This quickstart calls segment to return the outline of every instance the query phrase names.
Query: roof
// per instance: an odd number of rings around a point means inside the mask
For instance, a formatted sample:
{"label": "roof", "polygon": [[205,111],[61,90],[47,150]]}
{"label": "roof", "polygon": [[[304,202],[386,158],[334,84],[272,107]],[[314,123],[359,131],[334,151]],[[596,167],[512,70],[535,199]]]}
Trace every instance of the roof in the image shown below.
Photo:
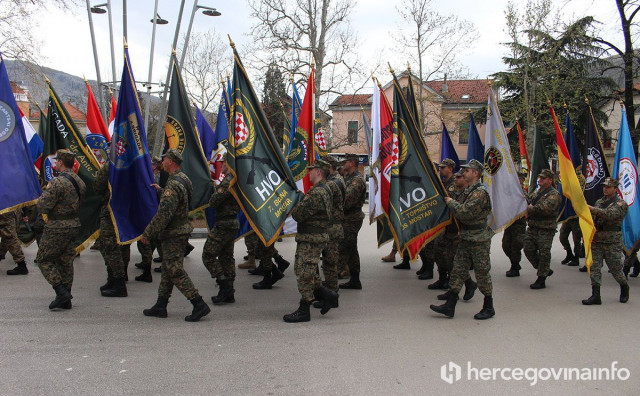
{"label": "roof", "polygon": [[[74,106],[69,102],[65,102],[64,106],[69,114],[69,115],[73,121],[79,121],[86,122],[86,114]],[[40,115],[40,111],[30,112],[30,119],[39,119]],[[45,113],[46,115],[46,108]]]}
{"label": "roof", "polygon": [[10,81],[12,92],[15,94],[23,94],[28,93],[28,91],[17,83],[13,81]]}
{"label": "roof", "polygon": [[369,94],[350,94],[348,95],[342,95],[337,98],[329,105],[330,107],[337,106],[351,106],[370,105],[369,99],[373,95]]}
{"label": "roof", "polygon": [[[455,103],[459,104],[466,103],[486,103],[488,98],[489,90],[488,80],[438,80],[425,82],[425,85],[442,95],[446,98],[447,103]],[[443,85],[446,81],[447,87],[447,91],[443,93]]]}

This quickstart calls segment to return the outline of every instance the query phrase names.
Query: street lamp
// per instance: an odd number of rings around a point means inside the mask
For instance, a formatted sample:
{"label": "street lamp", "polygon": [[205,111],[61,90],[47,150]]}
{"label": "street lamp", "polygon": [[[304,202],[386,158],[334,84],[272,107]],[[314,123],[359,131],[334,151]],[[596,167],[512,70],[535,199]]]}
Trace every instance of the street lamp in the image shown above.
{"label": "street lamp", "polygon": [[99,104],[101,115],[104,119],[105,112],[101,78],[99,65],[97,49],[95,38],[94,28],[93,24],[91,7],[89,0],[86,0],[86,4],[87,8],[89,24],[92,43],[93,52],[96,71],[96,77],[98,85],[99,95]]}
{"label": "street lamp", "polygon": [[180,68],[182,69],[186,54],[191,32],[195,14],[198,9],[204,9],[203,14],[209,16],[221,16],[221,13],[216,10],[215,8],[199,5],[197,1],[195,1],[192,11],[188,28],[186,35],[184,47],[183,46],[180,63]]}
{"label": "street lamp", "polygon": [[[110,39],[111,60],[112,72],[112,77],[113,91],[117,90],[116,83],[117,79],[116,79],[115,56],[112,21],[111,0],[108,0],[107,3],[98,4],[90,8],[91,13],[98,14],[104,14],[108,12],[109,31]],[[104,8],[106,5],[106,9]]]}
{"label": "street lamp", "polygon": [[160,17],[158,13],[158,0],[155,0],[154,11],[154,17],[149,21],[153,24],[149,66],[148,76],[147,83],[147,100],[145,104],[145,117],[144,122],[145,130],[148,134],[148,128],[150,108],[151,94],[151,85],[153,65],[153,59],[155,44],[156,24],[164,25],[168,24],[168,21]]}
{"label": "street lamp", "polygon": [[[156,16],[155,23],[161,25],[165,25],[169,23],[167,20],[163,19],[160,15],[156,13]],[[150,22],[153,23],[154,23],[154,19],[151,19]]]}

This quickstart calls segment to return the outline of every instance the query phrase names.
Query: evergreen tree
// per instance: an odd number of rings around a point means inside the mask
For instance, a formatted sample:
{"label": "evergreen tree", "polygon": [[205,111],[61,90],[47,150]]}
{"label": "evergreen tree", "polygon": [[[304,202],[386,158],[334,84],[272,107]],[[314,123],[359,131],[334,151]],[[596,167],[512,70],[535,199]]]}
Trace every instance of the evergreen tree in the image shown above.
{"label": "evergreen tree", "polygon": [[283,139],[283,134],[286,122],[285,116],[283,110],[288,114],[287,110],[290,106],[290,99],[286,91],[286,86],[280,69],[272,62],[268,68],[265,78],[262,105],[267,118],[280,147],[282,147]]}

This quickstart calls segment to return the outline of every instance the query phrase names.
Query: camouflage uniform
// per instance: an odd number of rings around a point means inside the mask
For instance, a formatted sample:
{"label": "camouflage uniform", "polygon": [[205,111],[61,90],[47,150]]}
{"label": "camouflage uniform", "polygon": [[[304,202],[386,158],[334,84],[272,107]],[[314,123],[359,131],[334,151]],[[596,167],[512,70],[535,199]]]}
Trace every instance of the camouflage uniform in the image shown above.
{"label": "camouflage uniform", "polygon": [[628,205],[615,194],[611,199],[607,200],[603,197],[596,201],[594,208],[591,212],[595,219],[596,232],[593,239],[592,248],[593,264],[590,271],[591,282],[592,286],[601,286],[601,271],[604,260],[609,268],[612,275],[620,285],[628,284],[622,271],[622,262],[621,258],[622,242],[622,235],[621,226],[628,209]]}
{"label": "camouflage uniform", "polygon": [[0,215],[0,259],[4,258],[5,255],[8,251],[12,256],[15,263],[22,263],[25,259],[17,233],[18,219],[18,211],[12,211]]}
{"label": "camouflage uniform", "polygon": [[556,230],[558,209],[561,203],[561,196],[552,185],[543,191],[539,189],[531,195],[529,201],[533,207],[528,213],[528,227],[525,234],[524,243],[524,251],[525,255],[537,272],[538,277],[547,277],[550,271],[551,247]]}
{"label": "camouflage uniform", "polygon": [[491,211],[491,202],[487,187],[478,180],[472,185],[467,187],[462,193],[460,201],[452,200],[447,204],[460,224],[460,241],[456,251],[449,283],[451,292],[457,295],[465,282],[469,277],[469,268],[474,268],[478,289],[486,296],[492,296],[492,283],[490,275],[490,243],[493,232],[487,227],[487,219]]}
{"label": "camouflage uniform", "polygon": [[[69,291],[71,291],[73,280],[73,260],[75,256],[75,241],[80,229],[80,221],[78,217],[81,199],[86,190],[85,184],[71,169],[66,169],[48,183],[39,200],[37,206],[39,213],[47,215],[48,219],[45,224],[36,259],[41,272],[47,281],[54,287],[61,284]],[[69,175],[76,183],[80,192],[80,198],[73,184],[65,175]]]}
{"label": "camouflage uniform", "polygon": [[574,249],[576,258],[579,254],[579,250],[581,243],[582,237],[582,233],[579,224],[579,217],[574,217],[563,222],[560,228],[559,233],[559,240],[566,252],[570,254],[572,251],[571,245],[569,241],[569,234],[571,233],[574,244]]}
{"label": "camouflage uniform", "polygon": [[120,279],[125,277],[124,262],[121,248],[118,244],[113,222],[108,207],[110,196],[110,191],[108,187],[109,175],[109,162],[107,161],[100,169],[97,174],[94,184],[94,190],[98,195],[102,195],[102,206],[100,214],[100,252],[103,256],[109,277]]}
{"label": "camouflage uniform", "polygon": [[364,179],[357,169],[352,174],[344,176],[344,181],[346,188],[344,203],[344,212],[343,231],[344,237],[341,243],[340,251],[340,255],[342,259],[348,266],[350,273],[360,273],[360,259],[358,251],[357,237],[365,216],[362,207],[365,201],[366,187]]}
{"label": "camouflage uniform", "polygon": [[183,262],[186,245],[193,227],[188,219],[189,198],[192,194],[193,188],[190,180],[184,173],[179,170],[169,176],[166,186],[162,192],[158,210],[142,235],[148,240],[158,237],[162,242],[162,251],[163,255],[161,280],[158,290],[159,298],[170,299],[174,284],[187,299],[191,300],[200,296],[183,267]]}
{"label": "camouflage uniform", "polygon": [[513,222],[510,226],[505,229],[503,233],[502,244],[502,250],[509,259],[513,268],[521,269],[520,264],[522,253],[524,237],[526,230],[527,221],[526,220],[526,216],[522,216],[522,217]]}
{"label": "camouflage uniform", "polygon": [[338,265],[340,261],[340,244],[344,237],[342,225],[344,214],[343,209],[344,197],[346,190],[344,181],[336,170],[330,174],[326,184],[330,187],[332,194],[331,222],[328,231],[329,239],[324,250],[322,252],[322,270],[325,280],[326,287],[333,291],[338,291]]}
{"label": "camouflage uniform", "polygon": [[309,190],[302,201],[293,208],[291,215],[297,223],[296,248],[294,269],[297,279],[298,289],[301,295],[301,300],[308,302],[314,301],[314,291],[322,286],[318,273],[318,265],[321,253],[329,240],[328,231],[331,219],[332,197],[328,191],[331,191],[325,180],[321,180]]}
{"label": "camouflage uniform", "polygon": [[[446,227],[445,233],[440,234],[430,245],[439,272],[450,273],[452,269],[455,252],[455,246],[453,246],[453,250],[449,250],[453,241],[457,246],[458,232],[458,228],[454,221],[453,223]],[[447,180],[443,181],[444,186],[449,196],[454,199],[459,200],[455,197],[459,196],[458,190],[454,183],[454,177],[452,176]]]}
{"label": "camouflage uniform", "polygon": [[229,172],[220,184],[215,189],[210,199],[209,204],[216,212],[216,218],[214,226],[209,233],[203,249],[202,259],[205,266],[213,278],[221,280],[229,280],[232,287],[235,276],[234,240],[239,230],[239,223],[237,216],[240,209],[235,199],[231,194],[229,190],[229,185],[233,177]]}

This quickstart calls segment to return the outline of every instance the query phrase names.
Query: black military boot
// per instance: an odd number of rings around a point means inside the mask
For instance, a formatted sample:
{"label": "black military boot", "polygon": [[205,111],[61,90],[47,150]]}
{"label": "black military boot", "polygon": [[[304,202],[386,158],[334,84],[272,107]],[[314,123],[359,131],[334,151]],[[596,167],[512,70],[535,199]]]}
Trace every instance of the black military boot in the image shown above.
{"label": "black military boot", "polygon": [[640,276],[640,261],[636,258],[638,257],[634,257],[632,260],[633,264],[632,266],[633,268],[632,274],[631,272],[630,276],[633,277],[638,277],[639,274]]}
{"label": "black military boot", "polygon": [[300,300],[299,308],[291,314],[284,315],[282,319],[286,322],[291,323],[305,322],[310,321],[310,307],[311,303],[303,300]]}
{"label": "black military boot", "polygon": [[446,292],[437,296],[437,299],[441,301],[446,301],[449,296],[453,294],[454,293],[449,290],[446,291]]}
{"label": "black military boot", "polygon": [[448,272],[444,270],[439,270],[439,276],[438,280],[433,283],[428,285],[428,289],[433,290],[445,290],[449,288],[448,280],[448,276],[449,276]]}
{"label": "black military boot", "polygon": [[452,292],[447,296],[446,302],[441,305],[430,305],[430,309],[438,313],[443,314],[450,318],[453,318],[455,313],[455,307],[457,303],[458,299],[458,295],[457,295]]}
{"label": "black military boot", "polygon": [[24,260],[23,261],[17,262],[15,268],[6,271],[7,275],[27,275],[28,273],[28,269]]}
{"label": "black military boot", "polygon": [[313,308],[319,308],[322,315],[326,314],[331,308],[338,308],[339,304],[339,294],[331,290],[324,286],[322,286],[314,291],[314,296],[316,300],[313,304]]}
{"label": "black military boot", "polygon": [[510,269],[506,272],[506,277],[518,277],[520,276],[520,272],[519,272],[521,268],[520,264],[514,260],[511,260],[511,265]]}
{"label": "black military boot", "polygon": [[160,257],[153,258],[153,262],[158,263],[162,263],[162,256],[158,256]]}
{"label": "black military boot", "polygon": [[629,298],[629,285],[625,283],[625,284],[620,285],[620,295],[619,300],[621,303],[625,303],[628,302]]}
{"label": "black military boot", "polygon": [[601,305],[600,289],[600,285],[592,285],[592,294],[588,299],[582,300],[582,304],[585,305]]}
{"label": "black military boot", "polygon": [[124,278],[115,278],[113,281],[112,287],[105,289],[101,291],[101,295],[105,297],[127,297],[128,295],[125,280]]}
{"label": "black military boot", "polygon": [[567,265],[572,267],[579,266],[579,258],[576,256],[574,256],[572,260],[567,263]]}
{"label": "black military boot", "polygon": [[211,297],[213,305],[220,305],[226,303],[234,303],[235,301],[234,295],[235,289],[234,289],[231,281],[226,279],[217,282],[220,286],[219,291],[217,296],[213,296]]}
{"label": "black military boot", "polygon": [[463,296],[463,300],[465,301],[469,301],[474,296],[475,292],[477,289],[477,283],[475,282],[469,277],[465,282],[465,292]]}
{"label": "black military boot", "polygon": [[571,250],[567,250],[566,256],[561,262],[562,265],[567,264],[572,261],[576,257]]}
{"label": "black military boot", "polygon": [[493,301],[492,296],[485,296],[484,298],[484,302],[482,310],[474,316],[474,319],[479,320],[485,320],[495,316],[495,311],[493,305]]}
{"label": "black military boot", "polygon": [[348,282],[340,284],[339,287],[341,289],[352,289],[361,290],[362,286],[359,277],[359,272],[354,271],[350,271],[350,279]]}
{"label": "black military boot", "polygon": [[254,283],[252,287],[255,289],[259,290],[272,289],[273,282],[271,273],[264,275],[263,280],[257,283]]}
{"label": "black military boot", "polygon": [[161,318],[167,318],[168,314],[167,312],[168,298],[158,297],[157,301],[154,306],[149,309],[143,309],[143,316],[151,316]]}
{"label": "black military boot", "polygon": [[418,274],[418,279],[421,280],[428,280],[433,279],[434,262],[432,261],[425,264],[423,260],[423,267],[425,267],[425,269],[421,272],[423,273]]}
{"label": "black military boot", "polygon": [[187,243],[187,245],[185,249],[185,252],[184,257],[188,256],[191,252],[192,251],[193,251],[195,247],[189,243]]}
{"label": "black military boot", "polygon": [[196,322],[211,312],[210,308],[203,300],[201,295],[190,300],[193,306],[192,314],[185,317],[185,321],[190,322]]}
{"label": "black military boot", "polygon": [[410,264],[409,254],[405,254],[401,263],[393,266],[394,269],[400,269],[409,270],[411,269]]}
{"label": "black military boot", "polygon": [[273,264],[271,274],[271,279],[272,285],[276,283],[281,279],[285,276],[284,275],[275,264],[274,266]]}
{"label": "black military boot", "polygon": [[254,269],[247,270],[250,275],[264,276],[264,267],[262,263],[261,263]]}
{"label": "black military boot", "polygon": [[56,298],[50,303],[49,308],[51,310],[58,308],[62,308],[66,303],[70,302],[73,297],[64,285],[60,284],[53,287],[53,288],[56,293]]}
{"label": "black military boot", "polygon": [[586,265],[581,267],[579,269],[580,272],[588,272]]}
{"label": "black military boot", "polygon": [[151,264],[143,268],[143,273],[135,277],[135,280],[138,281],[143,282],[152,283],[153,280],[151,270]]}
{"label": "black military boot", "polygon": [[532,284],[530,286],[531,289],[541,289],[546,288],[545,282],[546,278],[547,277],[538,277],[536,281]]}
{"label": "black military boot", "polygon": [[107,266],[107,273],[108,277],[107,278],[107,282],[99,288],[101,292],[104,290],[111,288],[113,285],[113,283],[114,279],[111,271]]}
{"label": "black military boot", "polygon": [[278,270],[283,273],[284,273],[286,269],[290,266],[290,262],[283,258],[280,254],[276,254],[273,258],[275,262],[277,265]]}

